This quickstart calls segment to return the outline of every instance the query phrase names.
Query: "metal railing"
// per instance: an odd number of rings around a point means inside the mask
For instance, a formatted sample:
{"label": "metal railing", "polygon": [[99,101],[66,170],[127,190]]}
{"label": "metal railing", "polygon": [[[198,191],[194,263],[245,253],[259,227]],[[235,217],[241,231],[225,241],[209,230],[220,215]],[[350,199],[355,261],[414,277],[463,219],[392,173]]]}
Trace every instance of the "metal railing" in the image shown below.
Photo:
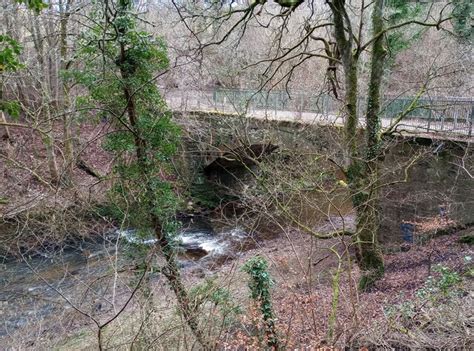
{"label": "metal railing", "polygon": [[[167,98],[174,108],[188,109],[215,110],[226,112],[234,112],[273,119],[302,120],[308,122],[335,123],[342,124],[342,102],[327,94],[316,95],[305,92],[293,92],[289,95],[284,91],[277,91],[263,92],[252,90],[221,89],[204,91],[172,91]],[[398,123],[397,130],[419,133],[429,133],[436,132],[471,138],[474,131],[474,103],[472,98],[466,98],[452,97],[448,98],[422,97],[417,101],[414,109],[410,112]],[[385,96],[383,100],[381,112],[383,129],[390,127],[397,117],[405,112],[412,104],[415,98],[410,96],[398,97]],[[358,105],[361,126],[365,126],[365,119],[363,115],[365,108],[365,99],[361,98]]]}

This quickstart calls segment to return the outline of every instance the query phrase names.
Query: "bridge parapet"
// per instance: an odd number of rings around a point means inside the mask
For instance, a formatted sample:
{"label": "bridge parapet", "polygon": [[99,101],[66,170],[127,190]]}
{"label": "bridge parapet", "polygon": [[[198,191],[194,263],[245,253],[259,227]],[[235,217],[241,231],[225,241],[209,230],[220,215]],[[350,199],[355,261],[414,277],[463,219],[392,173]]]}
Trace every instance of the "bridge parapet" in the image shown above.
{"label": "bridge parapet", "polygon": [[[343,107],[340,101],[327,94],[316,95],[304,92],[293,92],[289,95],[286,91],[276,91],[264,92],[253,90],[216,89],[204,91],[188,91],[176,90],[168,92],[166,96],[168,103],[173,109],[183,111],[205,111],[233,113],[249,117],[273,120],[284,120],[310,124],[337,125],[344,125]],[[382,106],[382,128],[386,129],[390,128],[401,134],[430,135],[448,139],[458,139],[469,140],[474,138],[474,103],[472,98],[454,97],[425,97],[399,96],[395,97],[385,96]],[[359,99],[359,124],[361,128],[365,128],[365,119],[363,115],[365,99]],[[402,119],[397,121],[402,114]]]}

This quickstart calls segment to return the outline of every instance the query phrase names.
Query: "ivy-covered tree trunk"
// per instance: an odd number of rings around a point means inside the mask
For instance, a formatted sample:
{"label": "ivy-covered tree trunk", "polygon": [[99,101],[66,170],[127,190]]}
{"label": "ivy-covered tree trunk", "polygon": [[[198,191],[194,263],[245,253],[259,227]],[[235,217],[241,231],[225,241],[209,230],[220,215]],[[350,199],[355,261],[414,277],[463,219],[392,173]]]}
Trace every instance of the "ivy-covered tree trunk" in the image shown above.
{"label": "ivy-covered tree trunk", "polygon": [[281,347],[275,323],[275,315],[273,310],[270,289],[273,283],[273,282],[268,271],[268,263],[262,256],[256,256],[251,259],[242,267],[243,271],[250,275],[249,287],[251,292],[251,298],[259,304],[265,326],[265,332],[267,339],[267,346],[272,350],[280,350]]}
{"label": "ivy-covered tree trunk", "polygon": [[[130,18],[131,2],[127,0],[118,0],[118,14],[115,26],[118,32],[118,40],[119,48],[116,63],[120,71],[123,97],[126,104],[125,108],[128,119],[128,124],[133,135],[134,148],[136,153],[137,165],[144,191],[144,210],[148,212],[144,214],[152,228],[158,240],[158,244],[167,264],[162,270],[177,298],[179,309],[184,319],[199,343],[206,349],[210,348],[208,342],[200,329],[196,312],[191,303],[188,292],[182,281],[173,240],[158,213],[163,212],[157,205],[166,194],[161,194],[156,190],[156,177],[160,177],[157,173],[160,169],[159,163],[152,155],[158,151],[153,149],[153,145],[157,142],[154,138],[152,131],[145,128],[147,122],[141,120],[140,111],[144,110],[138,106],[137,89],[149,90],[144,85],[154,85],[154,81],[148,81],[146,77],[137,87],[136,81],[142,78],[137,72],[141,69],[139,60],[144,59],[143,65],[151,54],[142,48],[134,48],[130,42],[133,35],[129,35],[131,22]],[[151,93],[157,87],[153,87],[149,89]],[[143,54],[143,59],[137,56]],[[155,118],[161,118],[158,116],[151,116]]]}
{"label": "ivy-covered tree trunk", "polygon": [[148,183],[154,181],[150,178],[154,176],[149,171],[147,156],[148,152],[147,144],[145,139],[142,135],[143,133],[138,124],[139,123],[135,105],[135,100],[131,89],[127,82],[130,78],[124,66],[127,65],[126,51],[122,43],[120,57],[118,61],[121,68],[121,73],[123,81],[123,91],[124,97],[127,102],[127,115],[134,134],[134,139],[136,154],[138,165],[143,176],[143,181],[146,182],[146,201],[150,203],[150,211],[149,216],[162,253],[166,262],[166,267],[163,268],[162,272],[168,280],[171,287],[177,298],[180,310],[186,322],[198,341],[203,347],[207,348],[207,342],[199,327],[197,317],[194,310],[191,305],[187,290],[182,281],[174,247],[162,225],[160,218],[154,214],[153,208],[154,198],[156,196],[152,186]]}
{"label": "ivy-covered tree trunk", "polygon": [[[356,233],[354,239],[357,250],[357,258],[359,266],[363,272],[359,287],[363,289],[369,288],[375,281],[383,275],[384,270],[383,261],[378,241],[379,223],[378,208],[378,156],[380,144],[380,133],[379,102],[384,53],[382,36],[373,42],[371,62],[371,78],[369,84],[368,106],[366,119],[367,123],[365,134],[366,138],[365,145],[358,142],[362,131],[358,129],[359,118],[357,105],[359,94],[358,80],[359,72],[358,68],[360,53],[354,42],[351,24],[344,0],[336,0],[329,4],[333,14],[335,39],[341,54],[341,59],[344,71],[345,81],[345,104],[346,112],[345,135],[345,147],[347,151],[347,175],[352,203],[356,213]],[[383,0],[376,0],[372,17],[372,22],[374,34],[383,30],[382,15]]]}
{"label": "ivy-covered tree trunk", "polygon": [[198,341],[204,349],[212,349],[212,347],[199,326],[198,320],[196,312],[191,303],[188,292],[182,281],[178,264],[176,260],[176,253],[172,243],[170,241],[167,234],[163,229],[159,221],[155,218],[154,230],[158,239],[161,250],[165,258],[167,265],[162,271],[168,280],[173,291],[176,295],[182,316]]}
{"label": "ivy-covered tree trunk", "polygon": [[362,175],[360,192],[356,207],[358,215],[357,225],[358,237],[358,246],[360,254],[360,260],[359,265],[363,273],[359,286],[362,290],[370,287],[376,280],[382,277],[384,272],[383,258],[378,241],[380,222],[378,210],[379,198],[378,194],[379,182],[379,156],[381,144],[380,96],[384,62],[386,54],[383,44],[384,37],[377,34],[383,31],[383,0],[375,0],[372,16],[372,26],[375,39],[372,45],[371,62],[371,70],[368,91],[366,121],[366,144],[364,168]]}

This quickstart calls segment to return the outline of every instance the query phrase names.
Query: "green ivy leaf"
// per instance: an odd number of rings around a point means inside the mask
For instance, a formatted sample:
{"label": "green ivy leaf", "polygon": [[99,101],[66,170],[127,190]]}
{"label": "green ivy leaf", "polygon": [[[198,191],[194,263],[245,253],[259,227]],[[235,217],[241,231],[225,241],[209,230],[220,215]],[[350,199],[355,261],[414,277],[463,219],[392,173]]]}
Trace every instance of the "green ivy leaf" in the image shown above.
{"label": "green ivy leaf", "polygon": [[44,9],[48,7],[48,5],[44,2],[41,0],[14,0],[18,3],[21,4],[25,4],[29,9],[33,10],[37,13],[41,12]]}
{"label": "green ivy leaf", "polygon": [[6,113],[11,117],[15,119],[19,117],[20,113],[21,110],[20,105],[17,101],[0,101],[0,110],[5,112]]}

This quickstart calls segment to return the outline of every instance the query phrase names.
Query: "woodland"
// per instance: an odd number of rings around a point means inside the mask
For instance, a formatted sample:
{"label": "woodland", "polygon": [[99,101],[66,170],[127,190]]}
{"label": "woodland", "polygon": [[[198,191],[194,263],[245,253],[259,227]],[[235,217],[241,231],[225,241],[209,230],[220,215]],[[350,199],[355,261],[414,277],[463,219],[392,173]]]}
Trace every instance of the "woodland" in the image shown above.
{"label": "woodland", "polygon": [[473,346],[474,139],[473,69],[474,7],[471,1],[345,0],[0,0],[0,320],[0,350],[471,350]]}

